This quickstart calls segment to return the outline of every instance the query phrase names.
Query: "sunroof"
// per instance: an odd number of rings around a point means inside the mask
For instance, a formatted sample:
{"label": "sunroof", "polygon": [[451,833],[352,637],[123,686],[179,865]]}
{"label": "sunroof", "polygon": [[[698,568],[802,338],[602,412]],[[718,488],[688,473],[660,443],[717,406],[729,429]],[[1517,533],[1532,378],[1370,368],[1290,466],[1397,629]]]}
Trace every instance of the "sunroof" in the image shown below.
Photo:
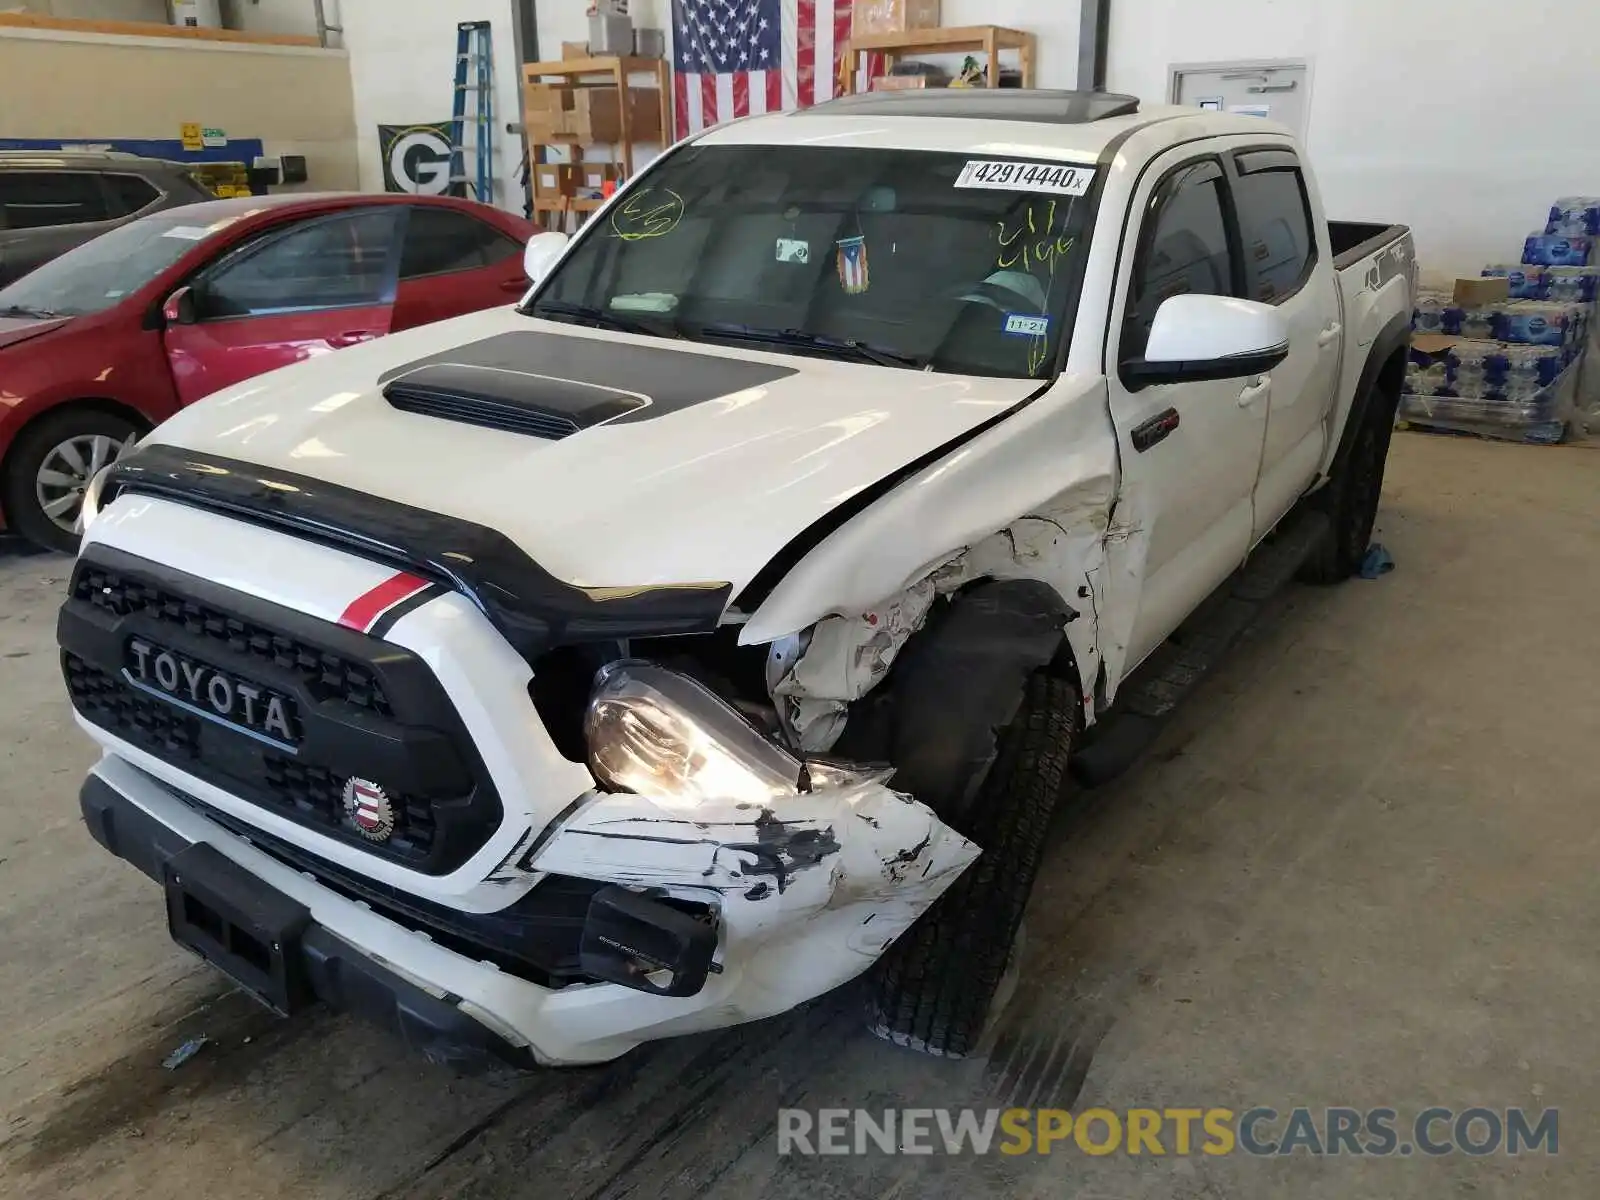
{"label": "sunroof", "polygon": [[847,115],[970,118],[1061,124],[1083,124],[1139,112],[1138,98],[1121,94],[1083,91],[968,88],[938,88],[871,92],[838,98],[806,111]]}

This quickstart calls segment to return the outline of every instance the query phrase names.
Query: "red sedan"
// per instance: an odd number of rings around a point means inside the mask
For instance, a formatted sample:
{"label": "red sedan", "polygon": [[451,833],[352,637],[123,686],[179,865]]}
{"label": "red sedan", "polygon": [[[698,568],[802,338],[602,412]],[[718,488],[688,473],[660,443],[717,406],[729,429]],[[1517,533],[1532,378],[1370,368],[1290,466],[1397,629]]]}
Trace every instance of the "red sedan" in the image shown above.
{"label": "red sedan", "polygon": [[521,252],[534,227],[518,216],[465,200],[395,195],[280,196],[208,201],[144,217],[78,247],[0,290],[0,523],[41,545],[70,551],[83,487],[142,432],[189,404],[219,389],[305,358],[439,320],[513,302],[526,288]]}

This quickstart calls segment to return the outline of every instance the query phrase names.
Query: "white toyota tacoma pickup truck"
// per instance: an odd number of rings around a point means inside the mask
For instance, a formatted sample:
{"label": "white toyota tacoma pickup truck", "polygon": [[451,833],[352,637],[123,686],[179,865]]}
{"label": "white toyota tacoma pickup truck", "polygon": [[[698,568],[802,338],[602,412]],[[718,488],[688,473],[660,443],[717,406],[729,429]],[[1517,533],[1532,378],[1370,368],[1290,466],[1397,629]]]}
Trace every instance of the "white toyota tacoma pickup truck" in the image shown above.
{"label": "white toyota tacoma pickup truck", "polygon": [[1415,269],[1405,228],[1330,223],[1291,133],[1267,122],[1098,94],[952,91],[866,95],[721,126],[673,148],[640,173],[570,241],[546,234],[529,245],[530,292],[520,306],[435,325],[257,378],[185,410],[98,476],[85,500],[85,536],[58,625],[63,669],[79,722],[105,751],[81,790],[82,811],[97,841],[162,883],[172,935],[284,1014],[319,1000],[386,1020],[435,1059],[570,1064],[608,1060],[645,1041],[777,1014],[870,970],[870,1022],[892,1041],[955,1057],[977,1045],[1039,865],[1046,825],[1070,771],[1090,785],[1122,770],[1273,589],[1294,575],[1330,582],[1350,576],[1367,550],[1407,351]]}

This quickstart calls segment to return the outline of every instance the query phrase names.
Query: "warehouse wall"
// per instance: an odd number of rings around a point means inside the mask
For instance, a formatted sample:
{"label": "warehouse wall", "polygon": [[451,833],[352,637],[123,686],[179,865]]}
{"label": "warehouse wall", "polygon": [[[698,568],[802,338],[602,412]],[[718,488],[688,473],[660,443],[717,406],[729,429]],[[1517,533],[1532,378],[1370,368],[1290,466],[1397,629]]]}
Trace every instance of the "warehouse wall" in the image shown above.
{"label": "warehouse wall", "polygon": [[[506,123],[520,121],[519,77],[509,0],[340,0],[337,22],[344,27],[344,45],[350,55],[360,183],[364,190],[383,190],[377,125],[448,120],[451,116],[458,21],[489,19],[492,23],[495,91],[495,203],[521,212],[522,200],[516,178],[522,152],[521,138],[505,133]],[[581,6],[581,0],[544,0],[542,7]]]}
{"label": "warehouse wall", "polygon": [[166,23],[170,17],[167,0],[5,0],[0,6],[0,10],[18,9],[22,11],[61,18],[106,20],[143,21]]}
{"label": "warehouse wall", "polygon": [[1342,0],[1334,4],[1286,0],[1113,0],[1109,84],[1113,89],[1164,100],[1169,64],[1259,58],[1303,58],[1313,65],[1307,138],[1330,213],[1344,218],[1403,221],[1415,228],[1422,266],[1429,274],[1475,273],[1485,261],[1517,260],[1525,233],[1542,224],[1549,201],[1562,194],[1600,193],[1600,88],[1595,85],[1593,38],[1573,5],[1552,0],[1456,0],[1445,10],[1389,0]]}
{"label": "warehouse wall", "polygon": [[167,38],[113,37],[0,27],[0,137],[82,139],[107,138],[176,138],[184,121],[220,127],[235,137],[260,137],[269,153],[299,153],[307,156],[313,187],[340,190],[356,186],[355,133],[348,57],[340,50],[177,41]]}
{"label": "warehouse wall", "polygon": [[[313,0],[222,0],[221,8],[224,22],[228,27],[258,33],[316,36],[317,28]],[[327,19],[330,25],[338,25],[337,0],[326,0]]]}

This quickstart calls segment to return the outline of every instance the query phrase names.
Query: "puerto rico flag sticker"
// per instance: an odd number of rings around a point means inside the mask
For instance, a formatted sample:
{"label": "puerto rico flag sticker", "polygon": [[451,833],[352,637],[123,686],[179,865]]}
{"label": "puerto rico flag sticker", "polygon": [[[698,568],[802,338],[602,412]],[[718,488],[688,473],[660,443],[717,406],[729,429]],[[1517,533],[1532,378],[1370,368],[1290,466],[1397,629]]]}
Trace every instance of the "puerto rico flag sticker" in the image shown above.
{"label": "puerto rico flag sticker", "polygon": [[842,290],[847,294],[864,294],[870,286],[866,241],[865,236],[856,236],[837,241],[837,260],[838,274]]}
{"label": "puerto rico flag sticker", "polygon": [[377,637],[383,637],[398,620],[448,591],[444,586],[406,572],[397,573],[353,600],[339,618],[340,625]]}

